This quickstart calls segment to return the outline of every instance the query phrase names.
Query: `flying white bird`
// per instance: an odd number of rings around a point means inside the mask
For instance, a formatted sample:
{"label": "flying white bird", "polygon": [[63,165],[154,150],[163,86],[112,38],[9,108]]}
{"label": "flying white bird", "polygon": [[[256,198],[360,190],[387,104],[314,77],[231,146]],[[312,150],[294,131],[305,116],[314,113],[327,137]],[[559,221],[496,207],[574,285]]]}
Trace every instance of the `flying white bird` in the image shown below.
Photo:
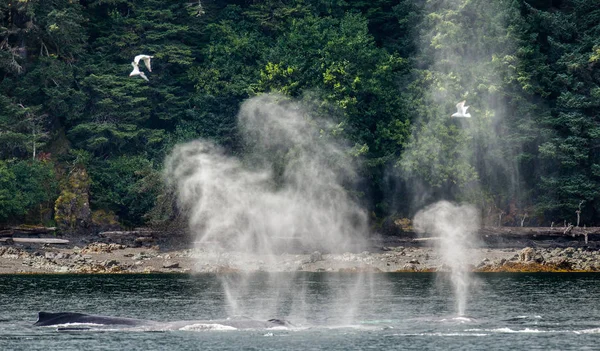
{"label": "flying white bird", "polygon": [[469,106],[464,106],[466,100],[463,100],[456,105],[457,111],[456,113],[452,114],[451,118],[452,117],[458,117],[471,118],[471,114],[466,112]]}
{"label": "flying white bird", "polygon": [[145,65],[149,71],[150,72],[152,72],[151,65],[151,58],[155,57],[153,56],[143,54],[139,54],[141,55],[137,55],[134,59],[134,63],[135,61],[136,65],[139,65],[139,61],[142,60],[144,61]]}
{"label": "flying white bird", "polygon": [[129,76],[139,76],[146,80],[146,81],[150,81],[149,80],[144,73],[145,72],[140,71],[137,63],[133,62],[131,64],[133,67],[133,69]]}

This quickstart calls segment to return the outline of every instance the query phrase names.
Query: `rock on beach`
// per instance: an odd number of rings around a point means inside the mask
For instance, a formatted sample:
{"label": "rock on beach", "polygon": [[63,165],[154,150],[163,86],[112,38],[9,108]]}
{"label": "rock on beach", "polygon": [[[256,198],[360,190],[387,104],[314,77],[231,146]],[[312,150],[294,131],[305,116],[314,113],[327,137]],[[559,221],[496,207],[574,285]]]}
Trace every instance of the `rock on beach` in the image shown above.
{"label": "rock on beach", "polygon": [[[157,272],[182,273],[220,273],[250,271],[289,272],[301,271],[312,272],[428,272],[449,270],[433,247],[411,247],[407,246],[379,247],[372,251],[336,253],[325,253],[317,251],[301,254],[286,253],[273,256],[252,255],[241,252],[211,252],[203,248],[187,249],[170,249],[166,246],[141,247],[133,243],[129,245],[113,243],[91,242],[82,248],[75,246],[70,247],[46,245],[41,247],[8,245],[0,246],[0,273],[153,273]],[[578,271],[595,272],[600,271],[600,252],[596,249],[576,248],[572,247],[560,248],[542,248],[526,247],[521,249],[511,248],[490,248],[468,249],[468,270],[485,272],[520,271],[528,272],[547,271]]]}

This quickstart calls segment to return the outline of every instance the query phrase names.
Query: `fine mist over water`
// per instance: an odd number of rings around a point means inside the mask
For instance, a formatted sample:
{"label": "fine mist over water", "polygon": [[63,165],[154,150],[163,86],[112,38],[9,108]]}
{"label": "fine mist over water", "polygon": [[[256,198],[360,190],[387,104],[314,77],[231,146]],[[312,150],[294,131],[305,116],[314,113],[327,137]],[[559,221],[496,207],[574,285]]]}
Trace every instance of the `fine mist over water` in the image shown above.
{"label": "fine mist over water", "polygon": [[[269,272],[287,270],[277,261],[281,254],[318,252],[312,259],[319,259],[321,253],[356,251],[364,247],[364,236],[368,230],[366,213],[350,196],[346,188],[352,186],[356,176],[352,160],[337,141],[326,132],[330,126],[328,122],[312,118],[299,103],[280,96],[264,95],[247,100],[242,106],[238,116],[238,125],[244,148],[242,154],[234,156],[207,140],[198,140],[177,146],[166,161],[166,180],[176,191],[179,205],[189,217],[189,226],[197,248],[203,250],[203,261],[211,260],[210,265],[238,272],[260,270]],[[236,276],[221,279],[232,314],[266,311],[281,314],[275,306],[251,306],[245,295],[258,288],[251,286],[252,278]],[[287,280],[293,279],[293,274],[283,275],[274,274],[262,288],[266,294],[279,296],[283,300],[295,302],[297,310],[304,299],[302,291],[290,291]],[[355,295],[340,300],[351,310]],[[258,266],[249,264],[256,261],[258,256]]]}
{"label": "fine mist over water", "polygon": [[446,201],[440,201],[419,211],[414,218],[415,229],[422,234],[426,233],[434,235],[438,239],[436,245],[443,264],[450,272],[450,279],[454,288],[456,310],[459,316],[465,315],[471,279],[468,264],[470,256],[470,248],[474,247],[475,234],[479,226],[478,210],[470,205],[459,205]]}
{"label": "fine mist over water", "polygon": [[[398,164],[407,188],[411,190],[411,211],[419,211],[414,218],[415,229],[438,237],[437,248],[444,264],[451,272],[450,276],[455,292],[457,313],[464,315],[470,282],[465,262],[481,220],[486,224],[497,223],[498,216],[510,202],[521,206],[519,186],[521,182],[517,156],[523,148],[523,140],[516,139],[509,127],[517,119],[528,125],[528,115],[524,116],[513,101],[511,106],[506,92],[499,88],[514,74],[509,66],[515,64],[515,46],[510,37],[512,16],[503,1],[432,0],[422,4],[424,16],[419,26],[420,37],[419,54],[424,63],[419,71],[423,78],[418,81],[424,91],[414,97],[414,117],[412,134]],[[461,101],[468,107],[472,118],[452,117]]]}
{"label": "fine mist over water", "polygon": [[[518,137],[515,128],[537,129],[531,120],[532,116],[522,104],[512,99],[508,91],[501,88],[504,82],[517,79],[512,68],[517,64],[517,47],[510,34],[515,30],[513,19],[516,15],[507,9],[508,5],[503,1],[434,0],[421,5],[424,15],[419,27],[419,55],[425,63],[418,72],[424,77],[416,82],[423,87],[423,93],[410,98],[414,100],[413,130],[401,159],[398,163],[409,189],[414,189],[411,197],[413,209],[417,209],[439,200],[447,200],[470,203],[489,214],[486,222],[491,223],[500,211],[505,210],[511,202],[524,209],[527,200],[520,191],[523,180],[521,175],[519,158],[528,141]],[[472,118],[451,117],[460,101],[464,101]]]}

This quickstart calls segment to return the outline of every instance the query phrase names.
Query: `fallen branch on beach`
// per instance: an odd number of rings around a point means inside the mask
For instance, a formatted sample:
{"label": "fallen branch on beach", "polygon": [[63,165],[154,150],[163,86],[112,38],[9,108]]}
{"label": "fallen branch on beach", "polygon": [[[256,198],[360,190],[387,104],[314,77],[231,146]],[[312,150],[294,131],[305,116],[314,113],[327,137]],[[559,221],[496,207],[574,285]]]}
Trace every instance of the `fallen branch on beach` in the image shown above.
{"label": "fallen branch on beach", "polygon": [[132,236],[139,237],[141,236],[146,237],[154,237],[163,233],[162,231],[148,230],[141,229],[143,230],[121,231],[110,231],[100,232],[99,235],[101,237],[113,239],[119,238],[132,237]]}
{"label": "fallen branch on beach", "polygon": [[600,227],[592,227],[584,228],[571,226],[565,227],[489,227],[481,228],[479,232],[482,239],[488,242],[524,240],[545,241],[558,241],[563,242],[582,241],[587,245],[589,241],[595,242],[600,241]]}
{"label": "fallen branch on beach", "polygon": [[50,234],[54,234],[58,228],[54,227],[34,226],[26,225],[22,225],[20,226],[4,227],[0,227],[0,237],[11,237],[15,235],[33,235]]}
{"label": "fallen branch on beach", "polygon": [[540,236],[559,237],[589,234],[596,234],[600,235],[600,227],[590,227],[586,228],[576,227],[568,227],[568,231],[561,227],[484,227],[479,230],[479,232],[482,236],[489,235],[514,236]]}
{"label": "fallen branch on beach", "polygon": [[0,242],[2,242],[10,245],[14,243],[24,243],[33,244],[31,243],[40,244],[68,244],[69,240],[64,239],[50,238],[30,238],[10,237],[0,238]]}

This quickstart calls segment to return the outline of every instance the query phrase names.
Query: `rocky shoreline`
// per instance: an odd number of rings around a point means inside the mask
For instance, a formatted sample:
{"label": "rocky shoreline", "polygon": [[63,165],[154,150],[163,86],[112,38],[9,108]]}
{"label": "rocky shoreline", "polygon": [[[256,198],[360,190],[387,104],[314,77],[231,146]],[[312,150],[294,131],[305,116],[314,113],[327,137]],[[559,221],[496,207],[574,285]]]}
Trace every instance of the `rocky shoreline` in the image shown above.
{"label": "rocky shoreline", "polygon": [[[265,271],[266,272],[423,272],[446,271],[450,268],[444,266],[435,248],[421,245],[408,241],[405,245],[383,246],[374,246],[372,250],[355,253],[323,253],[316,251],[309,253],[285,253],[275,256],[255,255],[239,252],[215,252],[200,248],[189,249],[182,245],[160,245],[150,240],[143,245],[139,242],[131,244],[122,243],[91,242],[80,245],[16,244],[0,246],[0,274],[45,274],[62,273],[83,274],[106,273],[224,273]],[[474,248],[468,250],[467,261],[471,271],[478,272],[600,272],[600,251],[594,247],[528,247],[522,248],[508,247],[494,248]]]}

